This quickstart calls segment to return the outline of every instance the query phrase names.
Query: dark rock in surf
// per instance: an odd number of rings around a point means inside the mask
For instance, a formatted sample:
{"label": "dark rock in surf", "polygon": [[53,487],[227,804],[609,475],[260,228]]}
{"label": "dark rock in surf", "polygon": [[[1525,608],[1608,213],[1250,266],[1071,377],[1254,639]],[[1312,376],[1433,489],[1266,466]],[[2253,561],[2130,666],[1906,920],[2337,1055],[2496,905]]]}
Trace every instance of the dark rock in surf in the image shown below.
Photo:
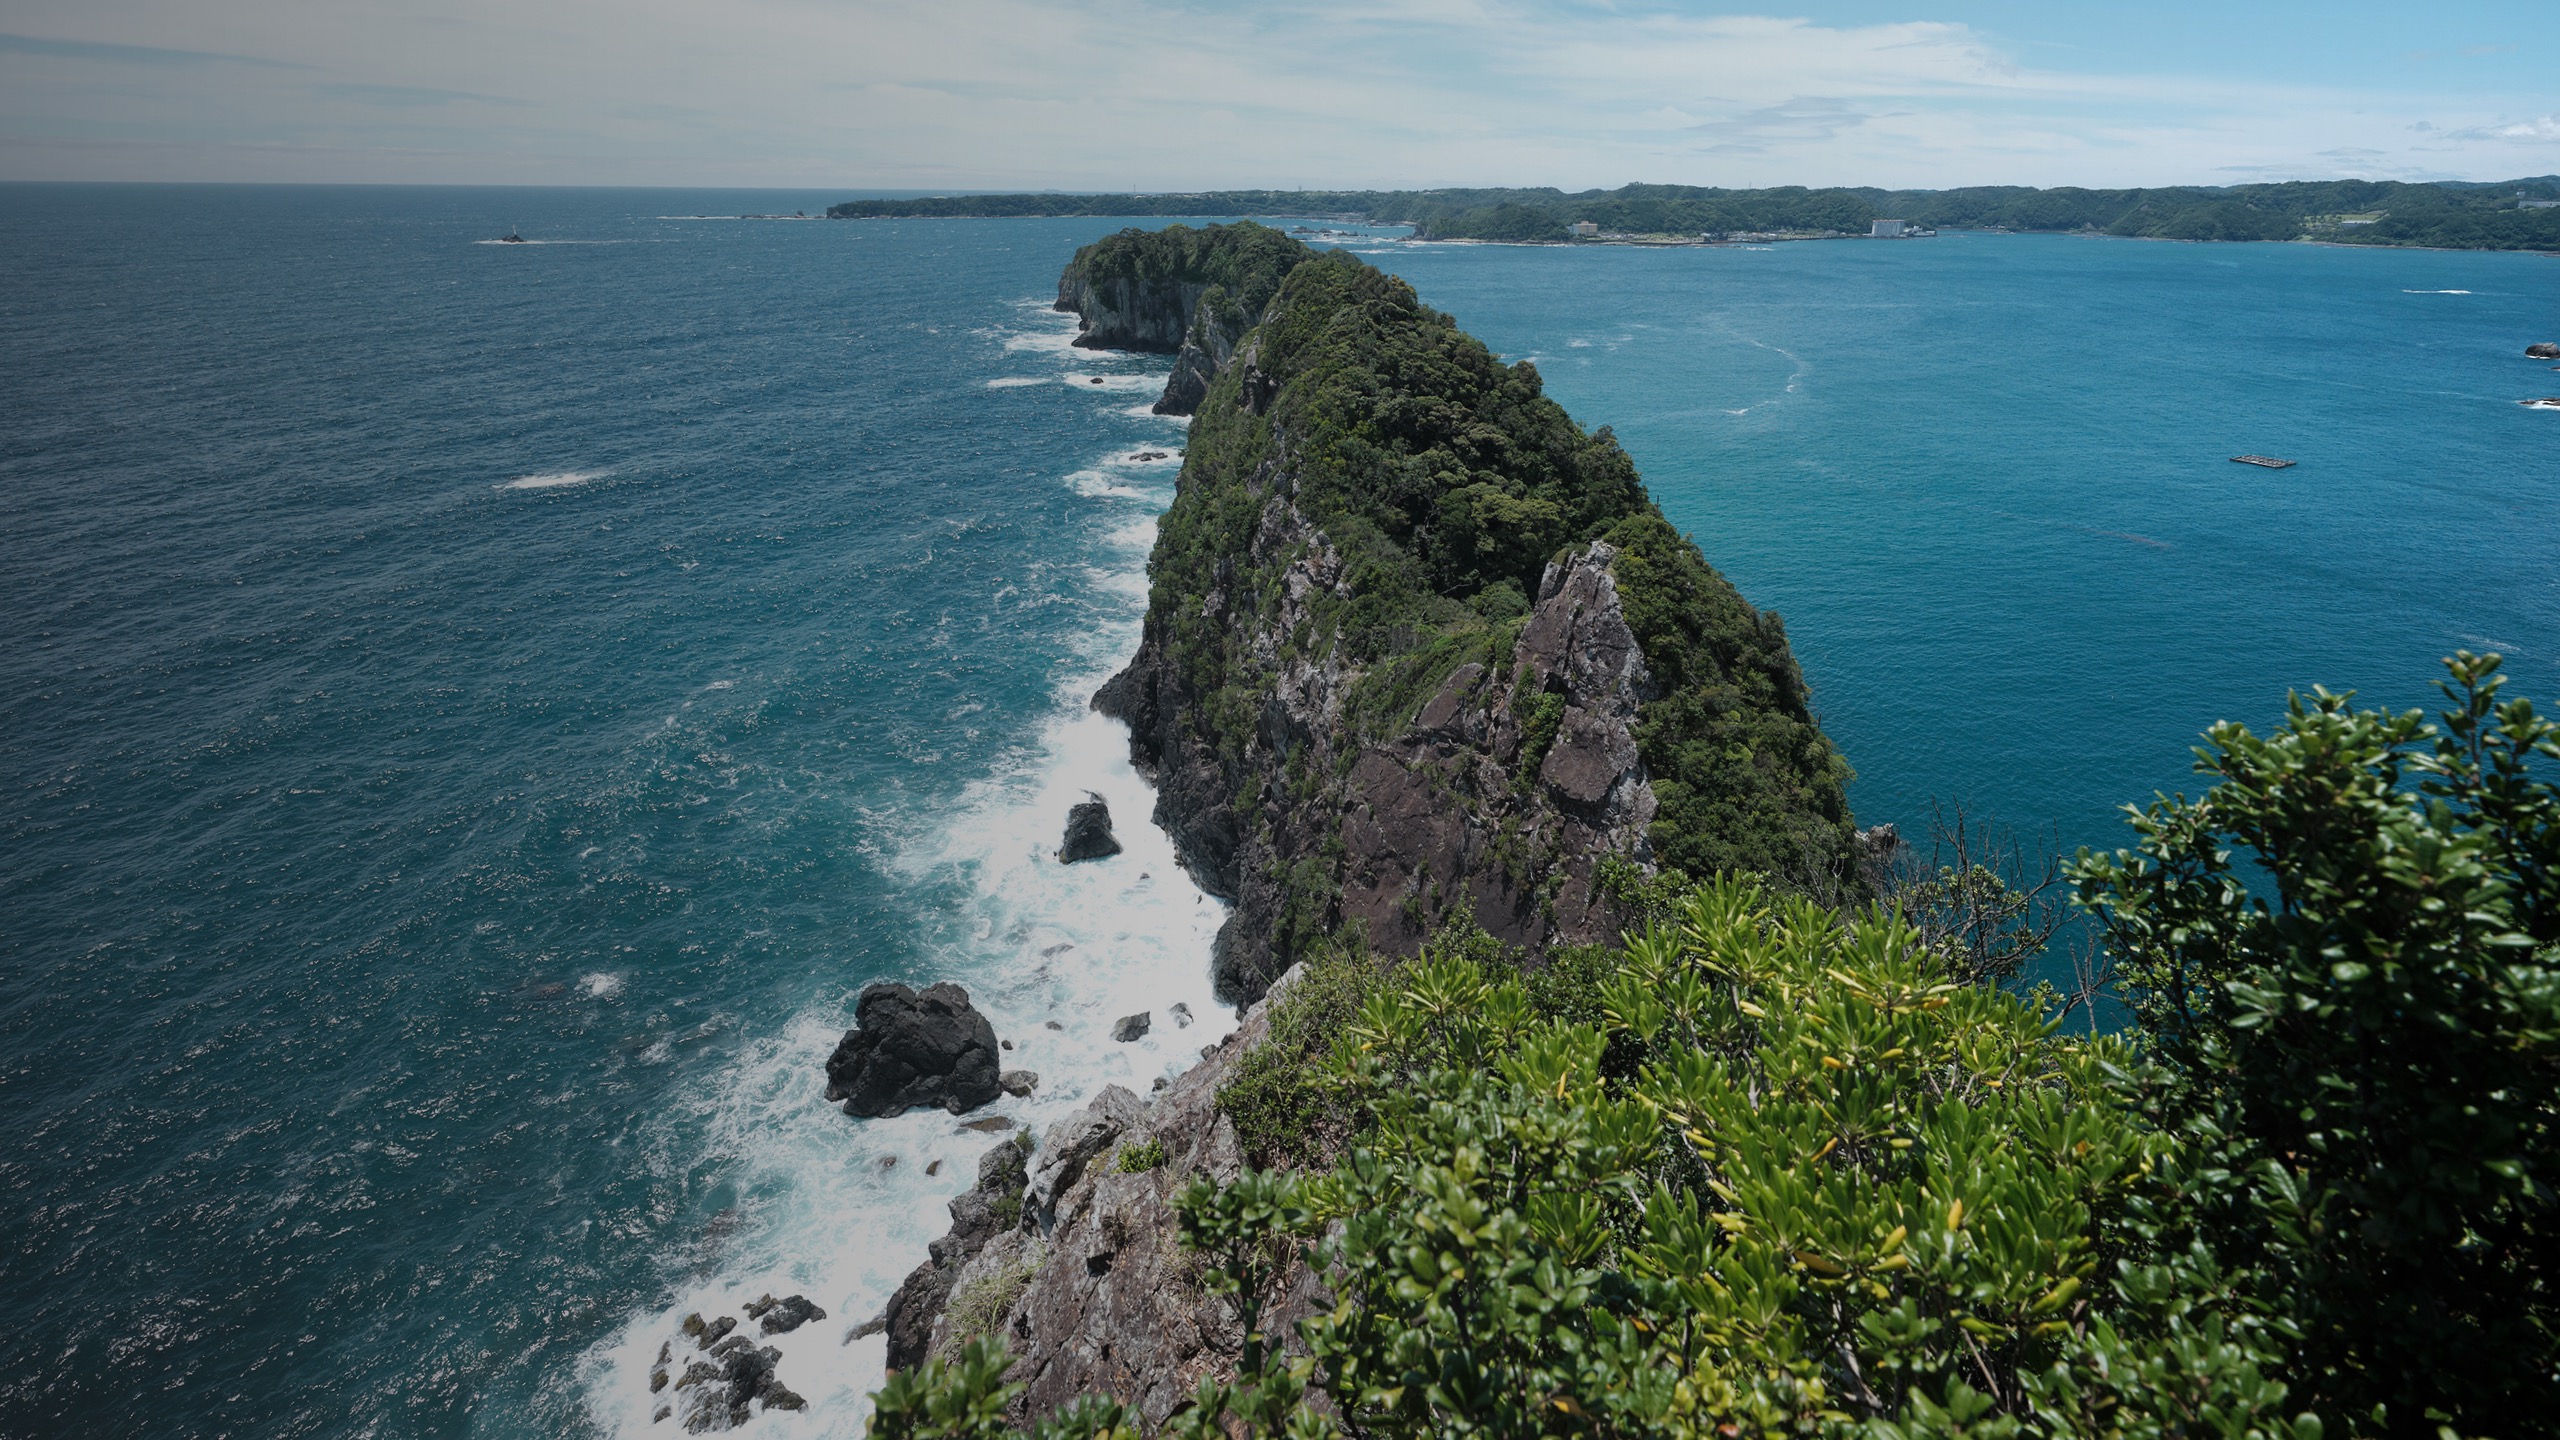
{"label": "dark rock in surf", "polygon": [[1151,1012],[1141,1012],[1136,1014],[1122,1017],[1115,1022],[1110,1033],[1115,1042],[1128,1043],[1144,1037],[1151,1030]]}
{"label": "dark rock in surf", "polygon": [[767,1298],[745,1308],[749,1318],[757,1320],[764,1335],[788,1333],[811,1321],[826,1319],[826,1312],[804,1296],[795,1294],[776,1301]]}
{"label": "dark rock in surf", "polygon": [[1027,1098],[1033,1093],[1039,1082],[1039,1073],[1029,1070],[1010,1070],[1002,1073],[998,1080],[1005,1092],[1018,1098]]}
{"label": "dark rock in surf", "polygon": [[2543,359],[2560,359],[2560,343],[2540,342],[2528,346],[2525,353],[2528,358]]}
{"label": "dark rock in surf", "polygon": [[965,989],[944,981],[919,992],[890,981],[866,987],[856,1005],[856,1028],[847,1032],[826,1065],[829,1101],[842,1101],[847,1114],[859,1117],[890,1117],[920,1106],[938,1106],[958,1115],[995,1099],[1001,1092],[998,1043],[989,1021],[973,1008]]}
{"label": "dark rock in surf", "polygon": [[1062,864],[1109,857],[1121,853],[1123,848],[1112,832],[1111,819],[1107,804],[1098,794],[1088,792],[1089,799],[1070,808],[1062,845],[1056,856]]}

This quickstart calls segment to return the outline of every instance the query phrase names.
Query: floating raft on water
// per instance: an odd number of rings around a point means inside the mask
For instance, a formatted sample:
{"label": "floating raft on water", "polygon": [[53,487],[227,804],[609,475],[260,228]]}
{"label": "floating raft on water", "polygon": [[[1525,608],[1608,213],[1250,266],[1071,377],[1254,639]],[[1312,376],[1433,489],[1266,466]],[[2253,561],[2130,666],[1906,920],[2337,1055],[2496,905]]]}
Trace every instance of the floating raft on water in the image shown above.
{"label": "floating raft on water", "polygon": [[2245,454],[2233,457],[2233,462],[2273,469],[2289,468],[2298,463],[2292,460],[2253,454]]}

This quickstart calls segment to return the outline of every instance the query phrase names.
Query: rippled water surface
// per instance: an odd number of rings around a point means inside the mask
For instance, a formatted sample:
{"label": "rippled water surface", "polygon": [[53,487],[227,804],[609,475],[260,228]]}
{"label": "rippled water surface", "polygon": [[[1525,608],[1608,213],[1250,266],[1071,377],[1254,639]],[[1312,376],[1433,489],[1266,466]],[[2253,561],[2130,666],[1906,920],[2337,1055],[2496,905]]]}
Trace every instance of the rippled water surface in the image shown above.
{"label": "rippled water surface", "polygon": [[[830,1317],[790,1337],[782,1374],[813,1409],[752,1422],[776,1435],[855,1433],[881,1342],[839,1343],[914,1263],[985,1140],[936,1115],[857,1124],[823,1107],[818,1066],[867,980],[956,978],[972,988],[1043,1088],[1002,1112],[1038,1125],[1112,1080],[1142,1089],[1219,1032],[1204,956],[1219,913],[1175,868],[1116,732],[1081,703],[1134,642],[1153,518],[1171,496],[1181,427],[1144,414],[1164,362],[1073,351],[1049,300],[1061,262],[1108,221],[797,223],[679,217],[821,208],[831,194],[0,187],[0,1104],[2,1406],[33,1434],[650,1434],[645,1362],[684,1309],[803,1289]],[[2268,720],[2287,686],[2323,682],[2414,703],[2437,653],[2494,645],[2532,693],[2560,691],[2560,419],[2513,403],[2560,386],[2521,346],[2560,335],[2560,262],[2534,257],[1950,236],[1928,241],[1665,252],[1362,245],[1628,445],[1668,511],[1755,600],[1783,611],[1869,819],[1915,820],[1938,797],[2081,843],[2113,843],[2112,805],[2183,782],[2190,736],[2214,718]],[[1110,798],[1130,854],[1070,871],[1046,860],[1066,806],[1091,788]],[[1110,1045],[1111,1017],[1157,1009],[1147,1043]],[[2229,465],[2244,450],[2301,460],[2282,473]]]}

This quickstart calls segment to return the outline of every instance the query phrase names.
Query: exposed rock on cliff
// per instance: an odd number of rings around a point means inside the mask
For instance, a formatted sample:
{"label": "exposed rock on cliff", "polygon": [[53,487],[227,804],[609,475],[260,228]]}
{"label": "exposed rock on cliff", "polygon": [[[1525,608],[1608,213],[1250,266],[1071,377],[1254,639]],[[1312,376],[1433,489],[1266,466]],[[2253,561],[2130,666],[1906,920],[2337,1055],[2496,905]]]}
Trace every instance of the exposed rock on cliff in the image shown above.
{"label": "exposed rock on cliff", "polygon": [[843,1101],[847,1114],[864,1117],[894,1116],[917,1106],[936,1105],[958,1115],[994,1099],[1001,1091],[998,1042],[990,1023],[972,1006],[965,989],[945,981],[918,992],[902,984],[883,982],[867,987],[857,1000],[855,1029],[848,1030],[826,1064],[829,1101]]}
{"label": "exposed rock on cliff", "polygon": [[1178,224],[1159,231],[1126,230],[1081,250],[1062,273],[1056,309],[1079,314],[1081,332],[1074,343],[1087,348],[1178,353],[1174,372],[1154,410],[1161,414],[1191,414],[1206,395],[1208,384],[1231,360],[1235,346],[1257,322],[1289,272],[1314,253],[1301,244],[1251,221],[1196,230]]}
{"label": "exposed rock on cliff", "polygon": [[929,1246],[929,1258],[910,1273],[890,1301],[884,1316],[888,1339],[888,1367],[896,1370],[910,1367],[930,1358],[937,1326],[967,1267],[1000,1237],[1015,1234],[1022,1216],[1028,1140],[1010,1139],[989,1150],[980,1160],[973,1188],[948,1202],[953,1226]]}
{"label": "exposed rock on cliff", "polygon": [[[1019,1358],[1008,1376],[1028,1387],[1015,1403],[1016,1419],[1049,1413],[1085,1394],[1112,1394],[1138,1407],[1151,1431],[1188,1400],[1203,1375],[1231,1372],[1244,1338],[1231,1301],[1201,1287],[1198,1259],[1180,1246],[1173,1198],[1197,1176],[1231,1181],[1242,1163],[1233,1127],[1216,1112],[1217,1096],[1239,1058],[1268,1033],[1268,1003],[1252,1009],[1236,1032],[1146,1106],[1115,1086],[1080,1114],[1054,1127],[1043,1143],[1024,1222],[1045,1231],[1046,1256],[989,1326]],[[1278,1280],[1265,1323],[1278,1336],[1331,1302],[1302,1264],[1295,1264]],[[1110,1159],[1151,1142],[1163,1144],[1163,1159],[1151,1168],[1126,1171]]]}

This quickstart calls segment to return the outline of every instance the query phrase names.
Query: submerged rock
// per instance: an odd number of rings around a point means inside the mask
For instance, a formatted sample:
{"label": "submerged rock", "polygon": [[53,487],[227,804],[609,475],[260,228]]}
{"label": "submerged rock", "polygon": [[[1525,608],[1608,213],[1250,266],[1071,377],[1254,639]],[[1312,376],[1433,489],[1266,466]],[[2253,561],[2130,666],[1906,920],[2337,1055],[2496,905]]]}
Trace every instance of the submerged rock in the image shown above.
{"label": "submerged rock", "polygon": [[1070,808],[1063,843],[1056,856],[1060,862],[1070,864],[1119,854],[1124,849],[1112,833],[1111,819],[1107,804],[1098,794],[1088,792],[1089,799]]}
{"label": "submerged rock", "polygon": [[965,989],[944,981],[919,992],[891,981],[867,986],[856,1004],[856,1028],[847,1032],[826,1065],[829,1101],[842,1101],[847,1114],[862,1117],[892,1117],[919,1106],[935,1105],[958,1115],[992,1100],[1001,1093],[997,1040],[989,1022],[971,1004]]}
{"label": "submerged rock", "polygon": [[1039,1083],[1039,1073],[1028,1070],[1011,1070],[1001,1073],[1000,1083],[1005,1092],[1018,1098],[1024,1098],[1031,1095]]}

